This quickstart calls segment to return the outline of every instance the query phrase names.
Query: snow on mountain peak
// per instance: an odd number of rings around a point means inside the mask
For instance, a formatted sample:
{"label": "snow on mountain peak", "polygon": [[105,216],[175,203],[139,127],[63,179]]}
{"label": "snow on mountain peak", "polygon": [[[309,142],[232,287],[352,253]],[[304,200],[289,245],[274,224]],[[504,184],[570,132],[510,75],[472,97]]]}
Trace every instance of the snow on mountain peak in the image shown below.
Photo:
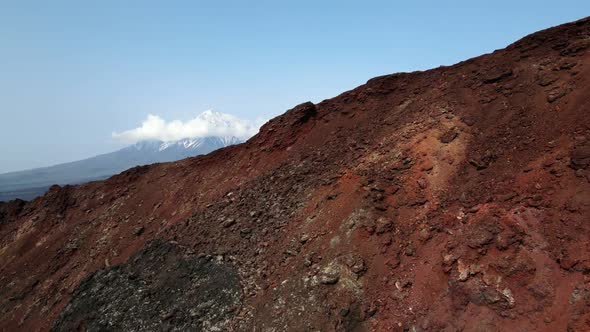
{"label": "snow on mountain peak", "polygon": [[139,151],[157,151],[161,152],[172,148],[177,149],[194,150],[199,149],[205,146],[214,146],[218,148],[241,143],[243,142],[243,140],[233,136],[221,136],[219,137],[189,138],[173,141],[163,141],[149,140],[137,142],[132,146]]}
{"label": "snow on mountain peak", "polygon": [[211,110],[207,110],[196,116],[199,118],[210,121],[214,121],[223,117],[224,114],[223,113]]}

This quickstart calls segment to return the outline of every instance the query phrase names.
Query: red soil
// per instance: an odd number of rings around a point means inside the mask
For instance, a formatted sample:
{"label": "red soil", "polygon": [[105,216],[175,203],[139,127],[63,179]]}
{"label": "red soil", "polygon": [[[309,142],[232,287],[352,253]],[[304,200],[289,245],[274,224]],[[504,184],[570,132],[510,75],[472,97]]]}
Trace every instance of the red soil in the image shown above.
{"label": "red soil", "polygon": [[366,84],[318,104],[305,103],[270,121],[250,141],[203,156],[170,163],[135,168],[107,180],[78,186],[54,187],[44,196],[31,202],[0,203],[0,329],[7,331],[48,330],[70,300],[78,284],[92,272],[122,263],[154,239],[172,241],[204,255],[219,255],[239,269],[244,301],[227,329],[251,331],[316,330],[393,331],[590,331],[590,18],[533,34],[501,50],[451,66],[420,72],[395,74],[370,79]]}

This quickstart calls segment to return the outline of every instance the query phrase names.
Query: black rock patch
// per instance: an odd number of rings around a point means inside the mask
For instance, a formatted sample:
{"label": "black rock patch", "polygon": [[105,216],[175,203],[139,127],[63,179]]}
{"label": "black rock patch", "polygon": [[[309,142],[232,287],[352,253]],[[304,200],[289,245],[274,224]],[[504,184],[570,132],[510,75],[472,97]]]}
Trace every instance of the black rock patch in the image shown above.
{"label": "black rock patch", "polygon": [[126,263],[96,272],[84,280],[75,291],[69,303],[53,325],[52,331],[72,331],[76,330],[99,331],[200,331],[223,330],[232,318],[241,302],[241,291],[238,274],[231,265],[213,259],[201,258],[186,254],[184,250],[177,245],[155,241],[131,258]]}

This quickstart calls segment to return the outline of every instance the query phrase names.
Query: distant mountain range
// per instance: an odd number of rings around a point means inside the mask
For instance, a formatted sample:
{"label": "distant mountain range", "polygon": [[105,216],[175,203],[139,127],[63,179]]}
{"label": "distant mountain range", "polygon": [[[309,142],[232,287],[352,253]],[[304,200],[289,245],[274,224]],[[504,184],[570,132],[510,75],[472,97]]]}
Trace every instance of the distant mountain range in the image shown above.
{"label": "distant mountain range", "polygon": [[111,153],[104,154],[82,160],[46,167],[22,171],[0,174],[0,201],[7,201],[17,198],[29,200],[41,195],[52,185],[78,184],[96,180],[102,180],[135,166],[163,162],[173,161],[207,153],[223,147],[240,143],[242,140],[232,136],[225,137],[211,137],[184,139],[170,142],[156,141],[143,141]]}

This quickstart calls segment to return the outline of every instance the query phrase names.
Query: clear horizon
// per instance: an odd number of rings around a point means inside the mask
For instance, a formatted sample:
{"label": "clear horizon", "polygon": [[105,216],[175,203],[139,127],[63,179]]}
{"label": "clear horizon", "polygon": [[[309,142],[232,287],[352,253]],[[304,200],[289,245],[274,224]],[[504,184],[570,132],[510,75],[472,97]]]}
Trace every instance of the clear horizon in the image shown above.
{"label": "clear horizon", "polygon": [[187,124],[204,111],[210,109],[231,115],[245,122],[241,128],[278,115],[301,102],[318,102],[355,87],[378,75],[427,69],[452,64],[499,49],[533,32],[582,18],[590,12],[590,3],[583,1],[526,1],[517,2],[499,1],[490,4],[480,5],[458,0],[451,6],[431,0],[400,4],[383,1],[356,2],[328,1],[320,3],[308,1],[281,3],[259,1],[246,3],[227,1],[204,3],[183,1],[161,2],[149,1],[120,3],[116,1],[83,4],[73,1],[0,3],[0,32],[3,38],[0,48],[0,107],[2,118],[0,122],[0,173],[36,168],[82,159],[116,150],[127,144],[112,133],[139,133],[151,114],[162,121],[153,123],[167,135],[174,136],[174,128],[191,132],[208,132]]}

